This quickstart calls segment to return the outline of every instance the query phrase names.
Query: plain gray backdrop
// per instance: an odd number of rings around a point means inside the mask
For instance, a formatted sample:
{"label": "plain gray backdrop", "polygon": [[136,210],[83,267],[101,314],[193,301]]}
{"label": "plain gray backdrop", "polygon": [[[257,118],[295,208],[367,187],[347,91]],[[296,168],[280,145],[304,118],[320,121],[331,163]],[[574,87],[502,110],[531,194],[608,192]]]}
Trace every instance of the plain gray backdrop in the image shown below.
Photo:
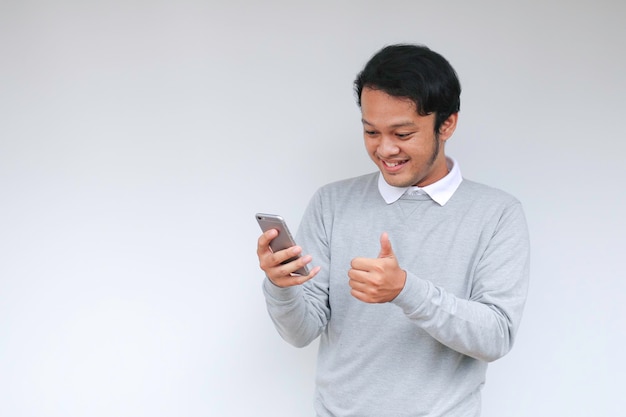
{"label": "plain gray backdrop", "polygon": [[278,337],[266,315],[255,251],[259,230],[253,216],[258,211],[282,213],[294,230],[312,193],[322,184],[375,170],[362,147],[360,114],[352,91],[352,79],[374,52],[386,44],[401,42],[423,43],[446,56],[459,73],[463,88],[459,126],[447,148],[468,178],[507,190],[524,202],[532,239],[531,291],[516,346],[509,355],[491,365],[483,397],[483,416],[609,416],[623,411],[625,276],[624,118],[626,83],[626,8],[621,1],[428,1],[264,1],[60,1],[0,0],[0,416],[312,416],[315,345],[297,350]]}

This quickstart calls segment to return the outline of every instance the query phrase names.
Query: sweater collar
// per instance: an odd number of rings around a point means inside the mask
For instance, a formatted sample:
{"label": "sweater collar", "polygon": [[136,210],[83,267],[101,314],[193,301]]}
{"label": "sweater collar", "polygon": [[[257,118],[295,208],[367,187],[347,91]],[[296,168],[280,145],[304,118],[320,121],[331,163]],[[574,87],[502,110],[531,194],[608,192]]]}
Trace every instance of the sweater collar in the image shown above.
{"label": "sweater collar", "polygon": [[397,187],[389,185],[379,173],[378,184],[378,188],[381,195],[387,204],[392,204],[405,194],[425,194],[441,206],[445,205],[449,200],[462,182],[462,175],[457,161],[450,157],[446,157],[446,160],[449,172],[446,176],[434,183],[424,187],[411,186],[409,187]]}

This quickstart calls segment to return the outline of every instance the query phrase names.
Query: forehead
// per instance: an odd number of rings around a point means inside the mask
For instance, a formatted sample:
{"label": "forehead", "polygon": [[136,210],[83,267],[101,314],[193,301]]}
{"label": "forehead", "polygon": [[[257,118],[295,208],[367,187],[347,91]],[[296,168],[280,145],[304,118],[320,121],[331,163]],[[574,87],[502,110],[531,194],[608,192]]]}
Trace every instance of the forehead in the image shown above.
{"label": "forehead", "polygon": [[390,95],[384,91],[368,88],[364,88],[361,95],[361,107],[363,123],[376,126],[386,126],[405,125],[409,124],[420,125],[426,123],[431,123],[431,118],[434,123],[434,115],[422,116],[418,114],[416,105],[411,99],[404,97],[398,97]]}

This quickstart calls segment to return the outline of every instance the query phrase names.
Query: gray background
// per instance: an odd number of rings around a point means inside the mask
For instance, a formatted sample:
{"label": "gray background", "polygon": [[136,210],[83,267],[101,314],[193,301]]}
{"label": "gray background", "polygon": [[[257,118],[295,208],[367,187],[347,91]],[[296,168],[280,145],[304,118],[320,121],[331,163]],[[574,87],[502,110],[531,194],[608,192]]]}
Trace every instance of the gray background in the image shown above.
{"label": "gray background", "polygon": [[383,45],[396,42],[423,42],[448,58],[459,73],[463,87],[460,124],[446,151],[458,159],[466,177],[508,190],[524,203],[532,236],[532,285],[518,341],[511,354],[491,365],[484,394],[484,416],[601,416],[623,411],[624,337],[624,142],[623,125],[626,61],[625,5],[618,1],[437,2],[407,1],[298,2],[294,1],[151,1],[0,1],[0,416],[310,416],[316,345],[298,351],[279,339],[265,312],[255,251],[259,231],[252,215],[258,211],[282,213],[295,230],[310,196],[321,184],[375,170],[362,147],[359,113],[351,90],[354,77],[369,57]]}

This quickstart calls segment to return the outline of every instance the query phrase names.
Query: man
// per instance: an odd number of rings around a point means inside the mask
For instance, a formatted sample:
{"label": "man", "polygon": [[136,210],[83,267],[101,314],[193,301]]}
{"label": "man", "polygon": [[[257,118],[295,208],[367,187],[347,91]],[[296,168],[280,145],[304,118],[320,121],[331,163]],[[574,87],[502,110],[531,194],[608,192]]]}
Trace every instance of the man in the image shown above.
{"label": "man", "polygon": [[[295,346],[304,346],[320,336],[314,409],[319,417],[370,416],[478,416],[487,363],[505,355],[512,348],[526,298],[529,266],[529,243],[525,219],[520,203],[509,194],[462,178],[458,163],[445,155],[445,144],[456,128],[459,109],[460,84],[454,70],[442,56],[421,45],[395,45],[384,48],[371,58],[354,83],[362,115],[365,146],[379,172],[326,185],[315,194],[302,219],[296,240],[300,245],[273,254],[268,245],[278,233],[272,229],[258,239],[258,258],[266,276],[263,288],[271,318],[282,337]],[[293,276],[293,271],[314,261],[315,265],[308,276]],[[284,265],[280,262],[301,253],[304,247],[308,254]]]}

